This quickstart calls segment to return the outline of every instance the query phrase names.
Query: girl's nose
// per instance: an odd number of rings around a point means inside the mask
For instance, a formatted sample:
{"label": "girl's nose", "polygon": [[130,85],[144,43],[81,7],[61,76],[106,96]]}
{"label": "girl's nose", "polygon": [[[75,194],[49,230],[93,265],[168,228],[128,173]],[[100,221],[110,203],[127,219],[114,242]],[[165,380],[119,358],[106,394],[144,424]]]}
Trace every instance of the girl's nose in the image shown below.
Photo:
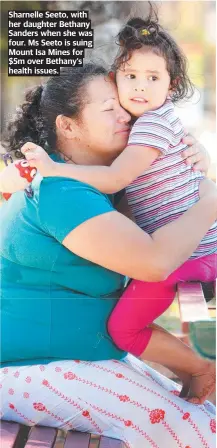
{"label": "girl's nose", "polygon": [[131,119],[131,118],[130,114],[121,107],[120,108],[118,112],[118,121],[121,123],[128,123]]}
{"label": "girl's nose", "polygon": [[144,92],[145,90],[145,89],[143,86],[142,88],[140,87],[141,88],[135,87],[134,86],[134,90],[138,92],[139,91],[140,91]]}

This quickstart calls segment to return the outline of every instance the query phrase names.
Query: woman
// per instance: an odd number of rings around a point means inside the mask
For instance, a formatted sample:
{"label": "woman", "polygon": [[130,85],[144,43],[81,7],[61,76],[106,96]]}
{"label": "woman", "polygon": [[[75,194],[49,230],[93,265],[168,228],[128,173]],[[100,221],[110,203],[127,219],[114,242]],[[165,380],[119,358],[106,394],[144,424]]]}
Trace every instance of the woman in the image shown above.
{"label": "woman", "polygon": [[[213,434],[214,424],[211,405],[207,404],[202,410],[176,396],[177,387],[132,357],[123,360],[126,353],[115,347],[107,333],[106,322],[123,289],[124,281],[123,275],[142,280],[154,281],[163,279],[190,256],[216,217],[216,189],[210,184],[205,185],[199,202],[176,221],[160,229],[150,237],[114,208],[121,197],[110,197],[102,194],[89,185],[63,178],[42,178],[37,175],[33,182],[33,197],[29,198],[22,192],[16,193],[2,208],[2,355],[3,418],[32,425],[37,423],[69,429],[73,428],[107,435],[124,440],[128,447],[160,446],[163,436],[168,447],[180,446],[214,446]],[[60,76],[49,80],[44,88],[39,87],[29,94],[11,130],[10,146],[17,150],[25,141],[31,140],[56,152],[53,156],[63,161],[81,164],[110,164],[125,147],[128,136],[130,116],[120,107],[115,87],[102,67],[88,64],[82,68],[63,70]],[[180,359],[181,374],[186,374],[186,364],[193,366],[203,379],[208,364],[169,334],[168,345]],[[186,228],[197,223],[193,238],[189,238]],[[160,338],[161,329],[153,327],[153,341]],[[213,218],[206,218],[206,211],[212,204]],[[172,250],[170,260],[166,257],[170,246]],[[143,359],[149,359],[149,353],[144,353]],[[151,350],[152,337],[146,350]]]}

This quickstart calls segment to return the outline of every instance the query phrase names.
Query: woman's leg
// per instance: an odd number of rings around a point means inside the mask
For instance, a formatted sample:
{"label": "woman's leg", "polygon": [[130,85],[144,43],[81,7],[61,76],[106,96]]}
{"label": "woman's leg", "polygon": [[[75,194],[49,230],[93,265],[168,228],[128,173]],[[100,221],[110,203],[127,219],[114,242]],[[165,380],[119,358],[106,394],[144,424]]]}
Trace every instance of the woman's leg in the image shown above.
{"label": "woman's leg", "polygon": [[[186,393],[192,376],[199,372],[203,372],[208,365],[189,348],[167,332],[163,332],[156,328],[149,326],[172,302],[175,295],[175,290],[177,282],[191,280],[200,280],[205,281],[212,280],[216,277],[217,256],[213,255],[196,260],[189,260],[168,277],[165,282],[152,283],[133,281],[129,286],[119,301],[112,314],[108,323],[108,330],[115,343],[121,348],[143,359],[157,362],[164,365],[170,369],[181,378],[184,384],[184,388],[182,394]],[[209,378],[202,375],[195,377],[192,383],[191,390],[191,398],[194,393],[203,401],[213,388],[213,365],[211,362],[209,365]],[[205,380],[210,384],[205,393],[203,392]],[[184,365],[183,372],[179,368]]]}
{"label": "woman's leg", "polygon": [[1,382],[2,404],[1,415],[2,419],[15,421],[31,426],[35,424],[60,428],[68,430],[73,429],[99,434],[123,440],[129,448],[162,448],[162,439],[164,447],[175,448],[196,448],[215,448],[215,425],[213,407],[206,402],[204,407],[199,407],[185,401],[176,396],[178,392],[178,386],[131,356],[123,361],[101,361],[97,362],[61,361],[39,366],[11,367],[1,370]]}

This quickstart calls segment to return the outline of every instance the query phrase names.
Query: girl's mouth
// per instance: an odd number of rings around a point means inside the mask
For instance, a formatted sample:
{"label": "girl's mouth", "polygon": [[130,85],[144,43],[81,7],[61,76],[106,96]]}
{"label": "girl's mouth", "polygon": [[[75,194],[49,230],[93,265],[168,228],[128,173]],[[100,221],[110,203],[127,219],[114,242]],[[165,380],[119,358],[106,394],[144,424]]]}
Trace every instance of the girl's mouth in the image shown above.
{"label": "girl's mouth", "polygon": [[131,98],[131,101],[139,103],[147,104],[145,103],[149,102],[145,99],[140,97],[133,97],[135,98]]}

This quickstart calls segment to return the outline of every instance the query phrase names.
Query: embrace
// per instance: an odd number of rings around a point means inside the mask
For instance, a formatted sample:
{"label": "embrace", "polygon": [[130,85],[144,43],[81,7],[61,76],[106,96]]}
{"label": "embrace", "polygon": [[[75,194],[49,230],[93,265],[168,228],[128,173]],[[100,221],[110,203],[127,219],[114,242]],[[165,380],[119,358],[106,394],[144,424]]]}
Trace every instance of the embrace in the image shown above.
{"label": "embrace", "polygon": [[[184,137],[181,126],[173,117],[173,102],[182,97],[188,80],[183,68],[182,86],[177,87],[176,76],[167,60],[168,54],[160,47],[163,37],[182,68],[182,56],[170,37],[154,23],[157,32],[150,34],[147,23],[141,19],[132,19],[120,33],[121,53],[115,61],[112,76],[101,66],[89,62],[80,68],[64,68],[59,76],[51,78],[45,84],[30,90],[9,129],[8,142],[11,150],[22,150],[31,166],[39,170],[32,183],[32,197],[22,190],[28,185],[24,178],[16,178],[16,168],[11,164],[0,176],[0,182],[12,196],[1,208],[2,235],[1,256],[2,278],[2,361],[1,376],[2,398],[1,418],[28,424],[35,424],[93,432],[124,440],[128,448],[161,447],[163,438],[165,447],[214,448],[214,406],[206,400],[215,386],[213,362],[202,359],[187,346],[153,322],[168,308],[174,299],[176,282],[184,280],[211,280],[215,279],[216,243],[217,191],[215,185],[201,174],[207,167],[207,157],[203,148],[191,137]],[[164,204],[170,212],[162,218],[161,202],[168,197],[168,181],[173,182],[169,169],[167,179],[161,177],[170,159],[181,171],[174,176],[180,181],[174,187],[180,194],[179,208],[172,200]],[[167,367],[181,379],[182,388],[147,366],[144,361],[154,361]],[[126,43],[129,29],[132,34],[129,47]],[[188,183],[187,191],[180,179],[182,175]],[[126,277],[134,279],[127,286]],[[132,117],[136,121],[131,128]]]}

